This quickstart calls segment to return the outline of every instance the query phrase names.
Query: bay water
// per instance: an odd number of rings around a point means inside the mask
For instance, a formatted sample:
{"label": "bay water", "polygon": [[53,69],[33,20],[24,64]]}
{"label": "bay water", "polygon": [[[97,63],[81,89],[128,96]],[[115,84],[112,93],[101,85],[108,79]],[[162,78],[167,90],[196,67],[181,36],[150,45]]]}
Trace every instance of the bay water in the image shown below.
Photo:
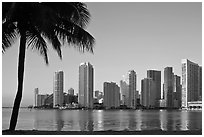
{"label": "bay water", "polygon": [[[61,110],[49,109],[51,110],[45,109],[33,109],[21,108],[19,114],[18,121],[16,129],[23,130],[38,130],[61,131],[95,131],[112,130],[116,131],[125,130],[133,131],[148,130],[161,130],[170,131],[193,130],[198,130],[202,129],[202,110]],[[8,129],[12,108],[2,108],[2,130]]]}

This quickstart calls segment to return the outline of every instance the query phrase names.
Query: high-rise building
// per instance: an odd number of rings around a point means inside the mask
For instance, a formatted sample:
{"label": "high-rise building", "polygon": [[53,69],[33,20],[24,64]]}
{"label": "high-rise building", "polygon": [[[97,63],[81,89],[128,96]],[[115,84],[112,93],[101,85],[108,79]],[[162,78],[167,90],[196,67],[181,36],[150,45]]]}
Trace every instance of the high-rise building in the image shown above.
{"label": "high-rise building", "polygon": [[73,95],[74,95],[74,90],[75,89],[71,88],[68,90],[68,94]]}
{"label": "high-rise building", "polygon": [[120,82],[120,91],[121,95],[122,105],[126,105],[127,106],[129,98],[129,90],[128,89],[129,87],[126,81],[122,80]]}
{"label": "high-rise building", "polygon": [[49,106],[50,108],[52,104],[52,108],[53,106],[53,94],[51,94],[49,95],[48,96],[45,100],[45,105]]}
{"label": "high-rise building", "polygon": [[164,94],[165,96],[164,89],[164,82],[162,85],[162,90],[163,96],[162,94],[162,99],[164,99]]}
{"label": "high-rise building", "polygon": [[137,104],[135,103],[137,103],[137,99],[136,98],[140,95],[135,95],[136,93],[136,72],[134,70],[130,70],[128,73],[128,80],[129,90],[129,94],[128,107],[131,108],[136,108]]}
{"label": "high-rise building", "polygon": [[103,92],[102,92],[98,90],[97,90],[95,91],[94,92],[94,98],[95,102],[94,100],[93,104],[96,103],[101,103],[101,99],[103,98]]}
{"label": "high-rise building", "polygon": [[161,98],[161,71],[153,70],[148,70],[147,73],[147,78],[150,78],[155,82],[156,86],[156,90],[155,93],[156,91],[155,95],[156,93],[156,98],[155,105],[158,106],[159,106],[159,101]]}
{"label": "high-rise building", "polygon": [[103,92],[99,91],[99,94],[97,100],[98,98],[98,103],[102,103],[103,101],[103,96],[104,98]]}
{"label": "high-rise building", "polygon": [[88,62],[84,62],[86,63],[81,63],[79,69],[79,95],[78,100],[79,98],[79,104],[81,107],[92,108],[93,108],[93,89],[94,81],[93,79],[94,75],[94,71],[93,66]]}
{"label": "high-rise building", "polygon": [[37,107],[45,105],[45,102],[46,98],[50,95],[45,94],[47,95],[38,94],[37,99]]}
{"label": "high-rise building", "polygon": [[137,108],[142,105],[141,104],[140,102],[141,100],[141,95],[137,89],[136,94],[137,95],[139,96],[136,97],[137,103],[136,109]]}
{"label": "high-rise building", "polygon": [[164,70],[164,99],[166,103],[166,107],[168,108],[172,108],[173,106],[173,85],[174,77],[173,68],[171,67],[166,67]]}
{"label": "high-rise building", "polygon": [[182,88],[180,80],[180,76],[174,75],[173,88],[173,107],[176,108],[180,108],[181,106],[181,86]]}
{"label": "high-rise building", "polygon": [[94,92],[95,98],[98,98],[99,96],[99,92],[101,91],[97,90],[95,91]]}
{"label": "high-rise building", "polygon": [[103,92],[99,91],[97,99],[98,97],[99,100],[103,98]]}
{"label": "high-rise building", "polygon": [[198,92],[199,100],[202,101],[202,68],[203,67],[199,66],[198,75]]}
{"label": "high-rise building", "polygon": [[38,106],[37,102],[37,98],[39,93],[39,89],[37,88],[35,88],[34,91],[34,102],[33,106],[36,107]]}
{"label": "high-rise building", "polygon": [[104,90],[104,106],[109,109],[110,108],[116,108],[120,106],[120,95],[119,93],[120,89],[118,85],[116,83],[112,82],[108,83],[110,82],[104,82],[104,86],[103,84]]}
{"label": "high-rise building", "polygon": [[201,80],[202,82],[202,75],[201,77],[202,71],[200,66],[199,68],[199,65],[190,61],[187,59],[182,59],[182,92],[182,107],[186,108],[187,106],[188,108],[188,102],[194,101],[198,101],[201,94],[202,89],[202,85]]}
{"label": "high-rise building", "polygon": [[63,71],[58,71],[54,73],[54,83],[53,98],[53,107],[58,107],[63,106],[64,99],[63,88],[63,82],[64,80],[63,75]]}
{"label": "high-rise building", "polygon": [[157,93],[156,95],[157,86],[156,82],[151,78],[145,78],[141,80],[141,105],[145,107],[151,108],[152,107],[156,107],[155,103],[156,101],[156,97]]}
{"label": "high-rise building", "polygon": [[37,107],[39,107],[43,105],[45,105],[45,99],[49,96],[47,94],[45,95],[39,94],[39,90],[40,89],[36,88],[34,90],[34,105],[32,106]]}

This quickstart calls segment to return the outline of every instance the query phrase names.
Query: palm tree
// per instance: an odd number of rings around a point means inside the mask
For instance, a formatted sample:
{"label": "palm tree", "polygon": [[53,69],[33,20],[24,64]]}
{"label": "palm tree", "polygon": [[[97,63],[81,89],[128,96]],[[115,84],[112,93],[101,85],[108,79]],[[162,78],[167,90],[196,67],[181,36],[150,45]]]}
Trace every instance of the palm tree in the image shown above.
{"label": "palm tree", "polygon": [[15,130],[17,122],[18,114],[21,101],[22,97],[23,84],[24,70],[24,65],[26,48],[31,47],[29,48],[36,49],[43,56],[47,65],[48,65],[47,46],[47,41],[56,50],[61,60],[62,59],[61,46],[66,44],[71,45],[83,52],[84,50],[89,51],[93,53],[93,46],[95,42],[94,38],[85,30],[85,28],[89,22],[90,18],[90,14],[85,4],[77,2],[71,3],[67,3],[63,2],[55,3],[47,2],[49,3],[26,2],[28,3],[18,2],[14,3],[8,2],[3,2],[2,5],[2,52],[4,53],[7,48],[11,47],[13,42],[20,36],[19,56],[18,67],[18,87],[14,103],[10,124],[9,130]]}

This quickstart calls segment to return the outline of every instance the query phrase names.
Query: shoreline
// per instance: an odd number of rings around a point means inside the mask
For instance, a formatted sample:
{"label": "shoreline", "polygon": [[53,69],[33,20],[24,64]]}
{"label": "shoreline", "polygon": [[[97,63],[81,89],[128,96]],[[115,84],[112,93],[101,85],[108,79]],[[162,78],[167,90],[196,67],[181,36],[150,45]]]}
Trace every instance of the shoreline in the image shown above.
{"label": "shoreline", "polygon": [[[198,111],[202,111],[202,109],[189,109],[173,108],[139,108],[135,109],[127,108],[123,109],[125,108],[121,108],[107,109],[97,109],[95,108],[91,109],[75,108],[68,108],[64,109],[56,108],[33,108],[23,107],[19,107],[23,109],[36,110],[103,110],[108,111],[112,110],[110,111],[121,110],[139,110],[143,111],[148,110],[165,110],[169,111],[178,110],[183,110]],[[12,107],[3,107],[1,108],[8,109],[12,109]]]}
{"label": "shoreline", "polygon": [[18,130],[12,131],[6,130],[2,130],[2,135],[202,135],[202,130],[195,130],[177,131],[169,131],[155,130],[151,130],[133,131],[126,131],[128,130],[116,131],[109,130],[101,131],[52,131],[34,130]]}

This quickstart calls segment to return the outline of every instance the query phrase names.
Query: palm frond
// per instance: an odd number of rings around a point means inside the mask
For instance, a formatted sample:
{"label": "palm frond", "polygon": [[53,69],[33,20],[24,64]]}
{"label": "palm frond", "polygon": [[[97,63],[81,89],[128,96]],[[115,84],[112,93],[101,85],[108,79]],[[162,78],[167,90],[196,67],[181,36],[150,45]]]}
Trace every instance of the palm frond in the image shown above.
{"label": "palm frond", "polygon": [[7,33],[8,28],[4,27],[4,22],[3,25],[4,28],[2,33],[3,37],[3,41],[2,48],[4,52],[7,47],[10,47],[13,41],[17,34],[23,30],[27,32],[27,41],[28,47],[39,50],[44,57],[47,64],[48,64],[47,53],[47,48],[45,40],[46,38],[50,42],[53,47],[57,52],[60,58],[62,59],[61,44],[66,42],[70,45],[75,47],[84,52],[84,50],[93,52],[93,46],[95,42],[94,38],[84,29],[89,22],[90,18],[90,14],[85,4],[77,2],[55,2],[57,3],[49,2],[44,2],[40,3],[36,2],[32,3],[27,2],[17,3],[9,3],[3,4],[7,6],[3,11],[3,18],[6,18],[5,22],[9,21],[13,23],[15,22],[18,25],[11,25],[16,27],[15,31],[11,31]]}
{"label": "palm frond", "polygon": [[56,3],[50,2],[46,3],[41,3],[44,5],[50,8],[55,11],[56,15],[60,18],[65,18],[63,19],[69,20],[83,28],[86,27],[89,22],[90,18],[90,14],[86,6],[86,4],[77,2],[58,2]]}
{"label": "palm frond", "polygon": [[[78,12],[78,20],[76,17],[76,21],[73,21],[77,23],[76,24],[83,28],[85,28],[89,22],[90,20],[91,15],[90,14],[85,3],[75,2],[74,4],[73,2],[73,6],[77,9],[75,10],[78,10],[77,14]],[[74,17],[73,20],[75,19]]]}
{"label": "palm frond", "polygon": [[24,3],[12,2],[4,2],[6,3],[2,4],[3,7],[2,8],[3,13],[4,11],[3,15],[3,19],[2,17],[3,21],[16,22],[20,21],[19,20],[19,16],[21,20],[22,19],[26,17],[22,14],[22,11],[25,11],[25,13],[29,13],[28,12],[24,10],[26,9],[21,7],[27,7],[22,4]]}
{"label": "palm frond", "polygon": [[12,2],[2,2],[2,21],[6,20],[6,18],[8,14],[12,4]]}
{"label": "palm frond", "polygon": [[60,58],[61,59],[62,59],[61,46],[61,44],[59,40],[54,31],[53,25],[57,24],[58,17],[57,17],[55,12],[49,7],[45,7],[45,4],[36,4],[36,11],[33,15],[31,20],[34,20],[29,23],[33,26],[34,26],[39,30],[40,34],[50,42],[54,49],[55,50],[56,50]]}
{"label": "palm frond", "polygon": [[75,24],[66,20],[61,20],[62,24],[60,26],[56,26],[55,29],[58,36],[62,41],[66,40],[67,43],[73,45],[79,49],[79,50],[84,52],[84,50],[93,52],[93,46],[95,42],[95,39],[86,31],[82,28]]}
{"label": "palm frond", "polygon": [[26,32],[28,33],[26,34],[27,38],[27,44],[29,48],[31,46],[32,49],[35,49],[40,52],[40,53],[44,58],[45,61],[48,66],[49,63],[47,53],[47,46],[45,41],[38,30],[35,28],[31,28],[33,27],[29,28],[32,30]]}
{"label": "palm frond", "polygon": [[52,47],[55,48],[53,49],[57,51],[58,55],[60,58],[61,59],[62,59],[61,46],[62,46],[59,40],[54,31],[54,27],[53,29],[48,29],[48,31],[43,31],[42,35],[49,40],[50,43],[51,41]]}
{"label": "palm frond", "polygon": [[7,48],[11,47],[11,46],[14,42],[16,39],[18,35],[18,33],[16,29],[16,26],[12,23],[4,22],[2,25],[2,53],[3,53],[5,52]]}

